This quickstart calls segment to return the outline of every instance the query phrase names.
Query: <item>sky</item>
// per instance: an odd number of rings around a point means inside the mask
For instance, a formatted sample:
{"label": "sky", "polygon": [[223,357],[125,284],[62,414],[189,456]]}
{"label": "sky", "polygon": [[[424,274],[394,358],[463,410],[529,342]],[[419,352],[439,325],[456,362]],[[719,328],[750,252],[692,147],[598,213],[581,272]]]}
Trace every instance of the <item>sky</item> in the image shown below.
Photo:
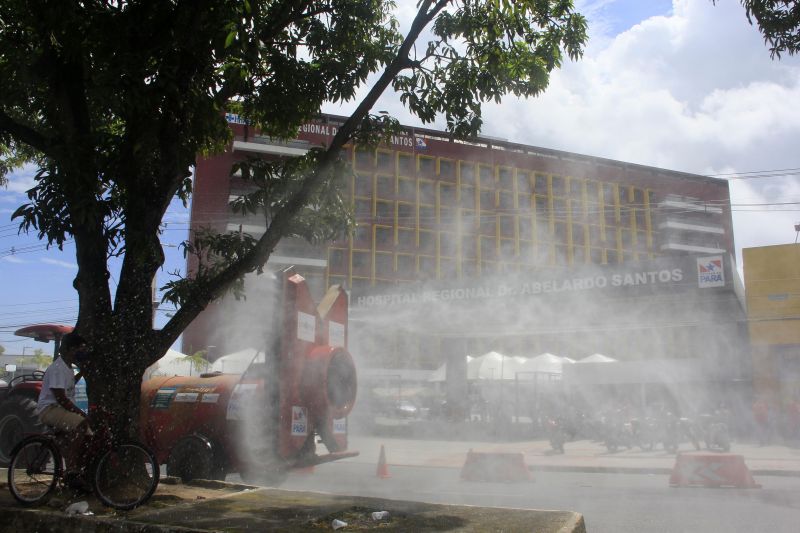
{"label": "sky", "polygon": [[[576,8],[588,18],[590,39],[582,60],[565,62],[561,70],[552,73],[549,89],[537,99],[523,100],[507,97],[499,104],[484,105],[484,134],[520,143],[728,179],[730,184],[735,241],[739,266],[742,248],[796,242],[795,224],[800,223],[800,106],[791,104],[800,101],[800,58],[788,56],[773,61],[757,29],[749,25],[739,2],[734,0],[652,0],[577,0]],[[25,191],[33,185],[33,168],[11,174],[7,189],[0,188],[0,340],[7,354],[32,354],[37,347],[52,353],[52,346],[14,337],[13,330],[28,324],[42,322],[75,323],[78,297],[71,284],[77,270],[73,246],[66,244],[63,251],[46,247],[33,235],[18,235],[17,224],[9,219],[15,208],[26,201]],[[186,266],[177,244],[187,237],[189,211],[175,201],[167,214],[163,240],[167,261],[158,281],[163,284],[169,273]],[[405,112],[396,97],[387,93],[373,110],[387,110],[407,126],[423,125]],[[414,1],[400,0],[397,14],[404,28],[410,23]],[[343,114],[356,108],[354,104],[326,107],[322,111]],[[156,325],[167,321],[168,308],[157,313]],[[426,126],[443,129],[443,122]]]}

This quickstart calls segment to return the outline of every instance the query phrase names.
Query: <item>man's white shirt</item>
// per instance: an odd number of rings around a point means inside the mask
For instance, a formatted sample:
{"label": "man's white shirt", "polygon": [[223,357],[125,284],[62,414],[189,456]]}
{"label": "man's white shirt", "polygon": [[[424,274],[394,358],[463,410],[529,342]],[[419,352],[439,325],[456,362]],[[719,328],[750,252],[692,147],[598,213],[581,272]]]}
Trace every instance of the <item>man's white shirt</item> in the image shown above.
{"label": "man's white shirt", "polygon": [[75,375],[72,369],[64,362],[63,358],[59,357],[49,366],[45,373],[40,394],[38,399],[37,412],[41,413],[47,406],[59,404],[58,403],[51,389],[64,389],[66,397],[74,402],[75,398]]}

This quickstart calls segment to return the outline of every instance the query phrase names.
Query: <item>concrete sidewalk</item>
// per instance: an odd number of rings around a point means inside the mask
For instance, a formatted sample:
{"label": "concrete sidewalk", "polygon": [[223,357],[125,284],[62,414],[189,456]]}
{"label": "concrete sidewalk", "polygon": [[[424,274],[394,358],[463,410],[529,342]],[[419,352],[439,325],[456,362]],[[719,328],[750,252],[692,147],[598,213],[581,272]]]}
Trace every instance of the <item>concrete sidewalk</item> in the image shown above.
{"label": "concrete sidewalk", "polygon": [[[206,482],[215,485],[217,489],[207,488],[200,494],[196,485],[160,486],[151,503],[129,512],[113,512],[103,507],[93,498],[85,496],[78,498],[88,500],[93,516],[67,516],[63,510],[70,500],[52,501],[53,505],[27,509],[14,502],[5,486],[0,486],[0,532],[55,531],[65,533],[189,533],[270,531],[293,532],[313,532],[333,530],[334,521],[346,522],[347,526],[343,531],[379,529],[386,532],[431,531],[472,532],[535,531],[543,533],[586,533],[582,515],[569,511],[548,511],[433,504],[363,497],[339,496],[328,494],[252,487],[242,490],[233,485],[220,482]],[[371,513],[385,511],[387,515],[376,518]]]}
{"label": "concrete sidewalk", "polygon": [[[675,464],[675,454],[670,454],[659,448],[652,451],[643,451],[638,448],[609,453],[603,444],[586,440],[573,441],[566,444],[564,454],[554,453],[547,440],[538,440],[511,442],[450,441],[409,439],[355,435],[349,438],[349,448],[360,452],[359,456],[345,460],[352,462],[377,464],[381,444],[385,449],[387,463],[392,465],[422,466],[460,468],[464,465],[467,451],[509,453],[523,453],[527,465],[533,470],[596,472],[652,473],[663,473],[671,471]],[[761,447],[753,444],[733,442],[730,453],[742,455],[747,466],[754,475],[800,476],[800,448],[775,445]],[[679,452],[691,452],[696,451],[690,443],[682,443]]]}

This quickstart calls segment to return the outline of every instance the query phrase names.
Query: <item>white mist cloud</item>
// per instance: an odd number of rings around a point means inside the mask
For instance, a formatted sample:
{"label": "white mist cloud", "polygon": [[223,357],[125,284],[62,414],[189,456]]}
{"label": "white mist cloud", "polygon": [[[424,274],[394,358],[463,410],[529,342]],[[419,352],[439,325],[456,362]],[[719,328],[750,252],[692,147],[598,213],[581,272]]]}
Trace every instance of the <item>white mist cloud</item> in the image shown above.
{"label": "white mist cloud", "polygon": [[40,261],[43,263],[56,266],[63,268],[77,270],[78,266],[77,263],[60,260],[49,258],[42,258]]}
{"label": "white mist cloud", "polygon": [[9,263],[20,264],[24,264],[29,262],[14,255],[11,255],[0,258],[0,261],[4,261]]}

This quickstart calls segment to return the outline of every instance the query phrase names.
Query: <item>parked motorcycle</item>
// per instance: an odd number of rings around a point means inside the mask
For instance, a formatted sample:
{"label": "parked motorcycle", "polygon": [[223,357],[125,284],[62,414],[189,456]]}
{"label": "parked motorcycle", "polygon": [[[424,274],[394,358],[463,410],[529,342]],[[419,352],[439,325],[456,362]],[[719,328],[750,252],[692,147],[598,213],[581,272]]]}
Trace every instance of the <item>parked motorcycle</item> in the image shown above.
{"label": "parked motorcycle", "polygon": [[643,451],[652,451],[658,441],[658,436],[659,430],[658,425],[655,419],[648,417],[642,418],[635,418],[630,421],[633,440]]}
{"label": "parked motorcycle", "polygon": [[621,446],[630,449],[633,447],[635,441],[631,422],[624,422],[612,419],[607,424],[605,438],[605,443],[607,450],[611,453],[616,453]]}
{"label": "parked motorcycle", "polygon": [[700,416],[700,426],[702,431],[703,439],[707,449],[729,452],[731,447],[730,438],[730,434],[726,423],[721,420],[718,415],[705,414]]}
{"label": "parked motorcycle", "polygon": [[688,417],[680,417],[668,412],[662,423],[662,437],[661,441],[664,448],[668,453],[677,453],[681,443],[685,440],[689,440],[698,452],[701,449],[699,437],[699,432],[693,422]]}

